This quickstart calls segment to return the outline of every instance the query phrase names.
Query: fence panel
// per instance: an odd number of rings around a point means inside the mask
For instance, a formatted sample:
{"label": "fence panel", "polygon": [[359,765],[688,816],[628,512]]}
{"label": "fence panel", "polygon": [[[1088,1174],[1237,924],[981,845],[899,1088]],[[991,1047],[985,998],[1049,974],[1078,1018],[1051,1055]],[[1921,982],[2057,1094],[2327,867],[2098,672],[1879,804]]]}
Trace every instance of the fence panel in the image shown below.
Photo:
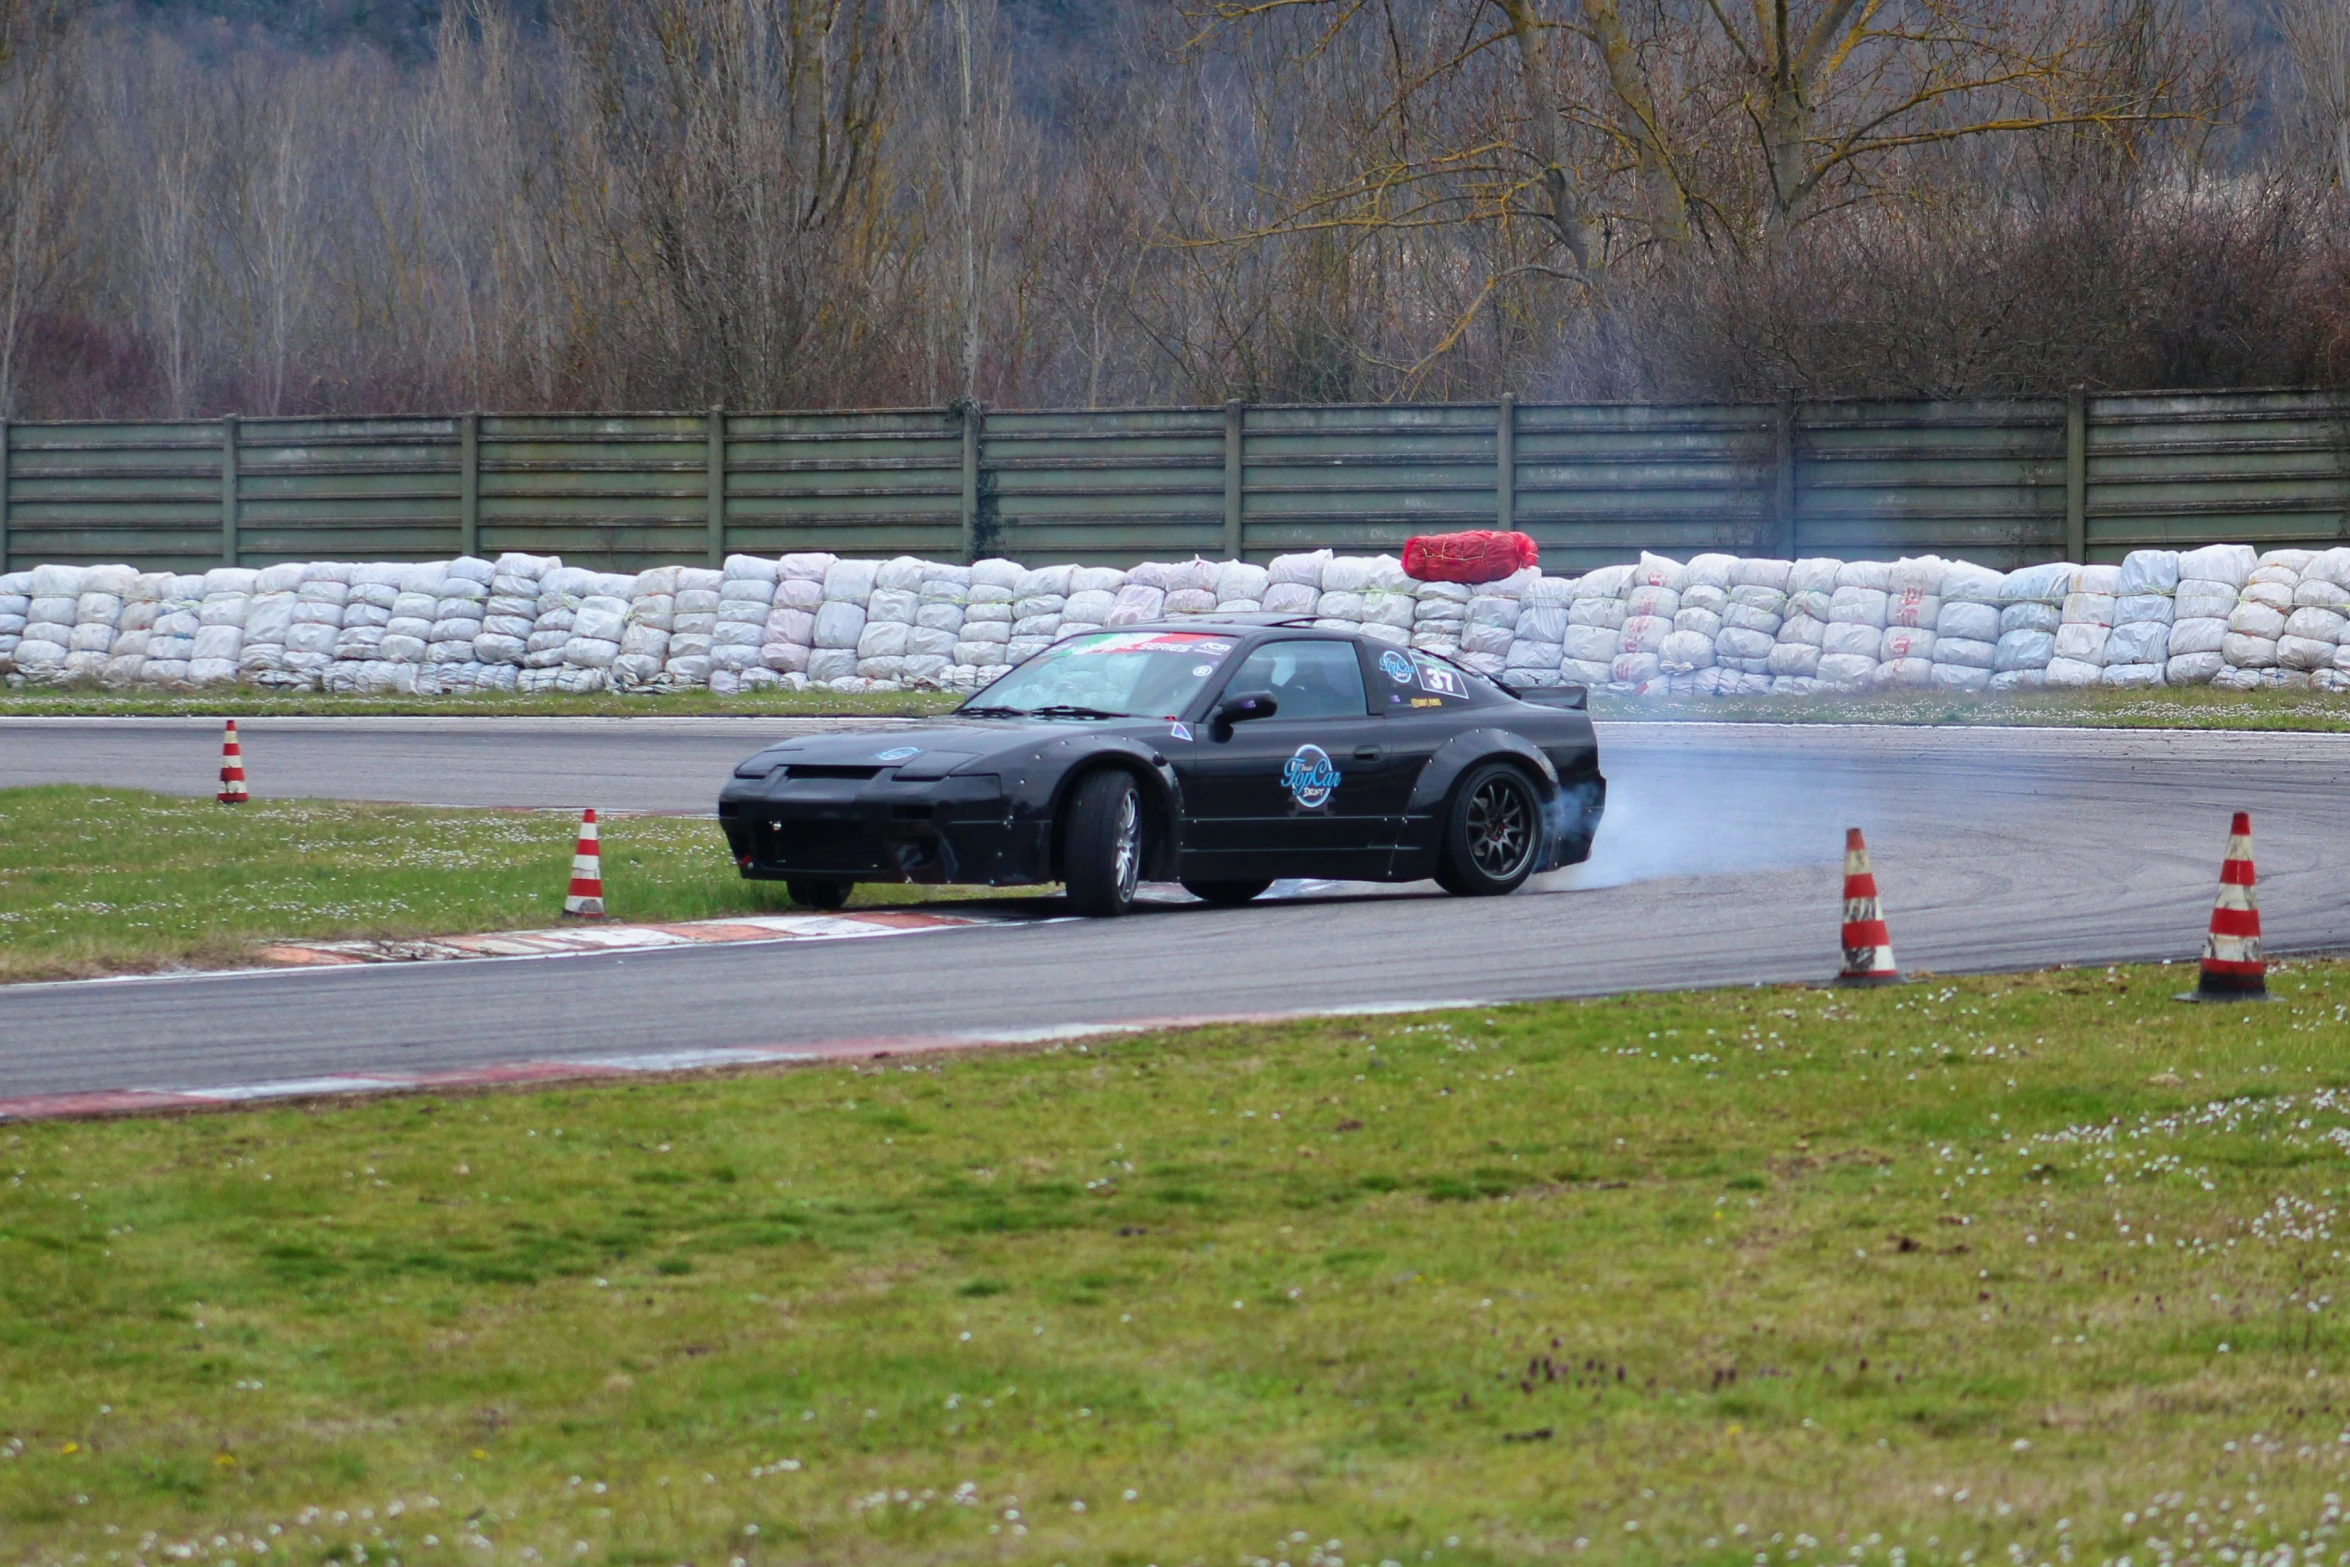
{"label": "fence panel", "polygon": [[1775,411],[1758,407],[1564,406],[1525,405],[1516,409],[1514,523],[1540,544],[1546,566],[1574,571],[1635,558],[1644,549],[1683,558],[1702,551],[1756,552],[1766,547],[1774,524]]}
{"label": "fence panel", "polygon": [[1554,569],[1579,570],[1653,550],[1866,556],[1935,551],[2007,566],[2079,552],[2110,561],[2137,547],[2213,542],[2328,544],[2350,539],[2350,397],[2304,391],[1790,405],[1394,405],[1007,411],[922,410],[24,423],[0,431],[0,567],[107,560],[176,571],[297,559],[409,559],[517,549],[620,570],[727,553],[988,554],[1112,564],[1239,551],[1254,561],[1298,549],[1395,550],[1412,533],[1511,523],[1535,536]]}
{"label": "fence panel", "polygon": [[2098,560],[2118,560],[2132,548],[2189,546],[2217,540],[2262,545],[2331,545],[2350,535],[2350,399],[2333,394],[2253,393],[2102,396],[2093,401],[2086,442],[2089,554]]}
{"label": "fence panel", "polygon": [[1843,558],[1872,554],[1947,554],[2003,568],[2062,557],[2065,541],[2066,407],[2053,400],[1806,405],[1798,420],[1795,460],[1795,554]]}

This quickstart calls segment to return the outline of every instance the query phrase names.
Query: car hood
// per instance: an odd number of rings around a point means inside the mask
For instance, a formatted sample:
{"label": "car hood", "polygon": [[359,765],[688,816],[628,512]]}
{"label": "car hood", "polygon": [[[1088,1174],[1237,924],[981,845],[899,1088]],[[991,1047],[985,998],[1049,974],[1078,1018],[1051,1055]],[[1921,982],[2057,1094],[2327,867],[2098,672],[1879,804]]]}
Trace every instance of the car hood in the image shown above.
{"label": "car hood", "polygon": [[1114,737],[1135,739],[1167,737],[1172,726],[1164,719],[1116,720],[947,720],[899,729],[857,731],[796,737],[763,749],[736,769],[739,775],[752,775],[779,765],[877,766],[942,774],[957,771],[986,771],[997,758],[1027,754],[1052,743]]}

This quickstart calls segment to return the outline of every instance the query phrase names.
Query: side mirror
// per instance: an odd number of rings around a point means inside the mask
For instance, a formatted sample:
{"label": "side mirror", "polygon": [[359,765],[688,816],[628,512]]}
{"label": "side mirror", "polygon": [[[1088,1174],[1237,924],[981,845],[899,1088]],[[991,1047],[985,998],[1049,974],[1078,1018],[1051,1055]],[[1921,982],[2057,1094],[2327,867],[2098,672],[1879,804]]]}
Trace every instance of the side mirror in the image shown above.
{"label": "side mirror", "polygon": [[1211,727],[1217,739],[1229,739],[1234,724],[1269,718],[1278,712],[1278,702],[1270,692],[1254,691],[1227,696],[1219,705],[1213,716]]}

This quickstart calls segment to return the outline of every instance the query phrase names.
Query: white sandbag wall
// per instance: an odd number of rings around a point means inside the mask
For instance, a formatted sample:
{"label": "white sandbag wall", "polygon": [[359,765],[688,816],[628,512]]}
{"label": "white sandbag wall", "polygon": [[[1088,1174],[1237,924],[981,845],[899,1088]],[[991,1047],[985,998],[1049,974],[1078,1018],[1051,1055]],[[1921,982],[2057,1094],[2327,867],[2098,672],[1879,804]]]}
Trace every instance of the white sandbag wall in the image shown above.
{"label": "white sandbag wall", "polygon": [[2047,563],[2008,572],[1928,556],[1886,561],[1653,556],[1565,579],[1530,569],[1481,586],[1412,582],[1395,559],[1300,552],[1260,564],[1190,560],[1116,569],[989,560],[966,566],[899,557],[879,562],[808,553],[615,575],[524,554],[423,563],[296,563],[186,575],[111,566],[42,566],[0,577],[0,674],[12,685],[198,690],[231,686],[358,695],[801,690],[973,689],[1067,634],[1185,615],[1266,611],[1450,656],[1506,680],[1601,685],[1629,695],[1752,695],[1897,690],[1976,692],[2198,685],[2350,690],[2350,546],[2321,551],[2214,545],[2187,551],[2137,551],[2118,564]]}

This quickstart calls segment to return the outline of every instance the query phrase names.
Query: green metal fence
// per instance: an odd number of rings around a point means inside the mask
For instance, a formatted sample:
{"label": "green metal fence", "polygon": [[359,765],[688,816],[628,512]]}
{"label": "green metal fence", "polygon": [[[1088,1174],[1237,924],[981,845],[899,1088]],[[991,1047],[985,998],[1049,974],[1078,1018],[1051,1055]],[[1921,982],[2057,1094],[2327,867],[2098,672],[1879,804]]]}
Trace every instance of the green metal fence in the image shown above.
{"label": "green metal fence", "polygon": [[1530,532],[1554,568],[1578,569],[1654,550],[1857,556],[1936,551],[2005,566],[2056,558],[2111,560],[2138,546],[2208,542],[2327,543],[2350,539],[2350,399],[2333,393],[2149,393],[2069,399],[1701,406],[1470,404],[1052,411],[631,414],[10,424],[0,440],[0,564],[124,561],[153,570],[300,559],[403,559],[522,550],[615,567],[796,550],[1116,563],[1199,554],[1263,559],[1294,548],[1393,549],[1412,533],[1501,524]]}

